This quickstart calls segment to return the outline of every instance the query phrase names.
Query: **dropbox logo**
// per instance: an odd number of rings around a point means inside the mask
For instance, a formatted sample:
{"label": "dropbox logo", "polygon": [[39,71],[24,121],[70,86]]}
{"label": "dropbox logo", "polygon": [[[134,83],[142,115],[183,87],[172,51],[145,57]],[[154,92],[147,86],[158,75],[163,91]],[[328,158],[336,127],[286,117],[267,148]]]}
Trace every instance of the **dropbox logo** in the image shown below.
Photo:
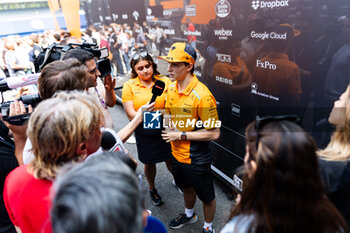
{"label": "dropbox logo", "polygon": [[146,110],[143,114],[143,128],[146,129],[161,129],[161,114],[158,109],[155,113],[155,111],[151,112],[146,112]]}
{"label": "dropbox logo", "polygon": [[260,2],[259,0],[255,0],[257,1],[253,1],[252,4],[253,9],[256,10],[259,8]]}
{"label": "dropbox logo", "polygon": [[259,0],[256,0],[252,1],[252,7],[255,11],[256,10],[259,8],[263,9],[264,8],[273,9],[277,7],[288,7],[289,5],[289,0],[275,0],[269,1]]}

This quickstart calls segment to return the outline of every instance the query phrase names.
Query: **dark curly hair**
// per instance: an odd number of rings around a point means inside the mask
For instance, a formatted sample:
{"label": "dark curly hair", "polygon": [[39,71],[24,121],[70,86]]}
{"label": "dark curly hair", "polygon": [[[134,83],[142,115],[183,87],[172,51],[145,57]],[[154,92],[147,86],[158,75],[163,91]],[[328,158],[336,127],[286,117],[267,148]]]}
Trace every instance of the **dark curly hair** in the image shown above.
{"label": "dark curly hair", "polygon": [[148,52],[146,56],[142,56],[140,55],[138,59],[134,59],[134,54],[130,62],[130,66],[132,70],[131,78],[136,78],[138,75],[134,69],[136,65],[139,61],[147,61],[152,65],[153,71],[153,78],[155,74],[156,75],[160,75],[159,71],[157,69],[157,65],[154,61],[152,57]]}

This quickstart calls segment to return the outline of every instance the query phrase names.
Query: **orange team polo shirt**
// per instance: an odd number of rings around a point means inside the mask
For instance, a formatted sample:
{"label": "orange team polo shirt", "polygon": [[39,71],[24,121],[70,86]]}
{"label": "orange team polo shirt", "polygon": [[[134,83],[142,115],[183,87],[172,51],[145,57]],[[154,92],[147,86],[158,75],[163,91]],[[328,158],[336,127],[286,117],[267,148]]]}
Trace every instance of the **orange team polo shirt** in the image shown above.
{"label": "orange team polo shirt", "polygon": [[245,63],[240,57],[236,57],[234,61],[232,63],[222,62],[216,62],[213,69],[213,77],[217,76],[221,77],[226,78],[233,81],[228,85],[238,85],[243,84],[249,81],[250,75],[250,73]]}
{"label": "orange team polo shirt", "polygon": [[253,76],[254,80],[258,85],[258,91],[271,95],[278,97],[289,97],[298,95],[302,94],[301,84],[300,69],[297,64],[289,60],[288,55],[285,53],[273,52],[260,60],[263,62],[267,61],[271,64],[276,65],[276,70],[274,70],[258,67],[255,70]]}
{"label": "orange team polo shirt", "polygon": [[[142,106],[152,99],[152,94],[153,96],[151,89],[153,88],[148,88],[142,84],[139,77],[136,77],[136,78],[129,80],[125,83],[124,83],[122,95],[122,102],[124,103],[128,101],[133,101],[133,103],[135,111],[136,111]],[[158,109],[164,109],[165,105],[165,103],[166,93],[168,88],[171,83],[171,80],[164,76],[159,75],[155,76],[155,80],[160,80],[164,82],[165,83],[165,87],[163,92],[162,95],[157,97],[155,101],[155,108]],[[154,83],[152,86],[153,87]]]}
{"label": "orange team polo shirt", "polygon": [[[181,131],[192,131],[203,128],[207,129],[211,129],[215,128],[215,122],[219,121],[216,106],[216,101],[214,97],[207,87],[203,83],[199,82],[195,74],[190,83],[182,93],[179,93],[177,85],[177,81],[173,82],[169,87],[166,104],[166,113],[171,114],[171,121],[176,128]],[[210,163],[212,157],[208,146],[209,142],[204,142],[185,140],[177,140],[171,142],[172,151],[173,155],[178,162],[189,164],[199,164]],[[195,123],[199,120],[211,123],[207,125],[203,124],[199,129]],[[180,125],[180,122],[184,122],[185,124]],[[185,123],[189,121],[192,123],[187,124]]]}

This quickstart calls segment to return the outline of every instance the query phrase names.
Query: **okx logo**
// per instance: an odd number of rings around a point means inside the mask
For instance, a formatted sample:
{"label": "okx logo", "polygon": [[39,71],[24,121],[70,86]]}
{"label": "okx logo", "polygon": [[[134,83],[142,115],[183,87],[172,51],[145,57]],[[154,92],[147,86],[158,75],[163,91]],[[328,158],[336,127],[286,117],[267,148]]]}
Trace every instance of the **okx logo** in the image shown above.
{"label": "okx logo", "polygon": [[143,128],[146,129],[161,129],[161,114],[158,109],[157,111],[149,112],[145,111],[143,114]]}
{"label": "okx logo", "polygon": [[260,2],[259,0],[255,0],[257,1],[253,1],[252,4],[253,9],[256,10],[259,8]]}

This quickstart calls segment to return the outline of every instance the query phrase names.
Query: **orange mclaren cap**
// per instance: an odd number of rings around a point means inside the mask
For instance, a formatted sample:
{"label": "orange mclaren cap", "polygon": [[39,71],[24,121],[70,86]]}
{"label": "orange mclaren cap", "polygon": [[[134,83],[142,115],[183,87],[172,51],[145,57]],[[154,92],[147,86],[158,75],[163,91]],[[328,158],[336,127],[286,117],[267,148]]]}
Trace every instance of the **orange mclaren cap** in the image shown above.
{"label": "orange mclaren cap", "polygon": [[177,42],[173,44],[172,44],[169,51],[167,56],[161,56],[157,58],[165,60],[168,62],[183,62],[190,63],[194,64],[196,60],[197,57],[195,49],[191,46],[187,44],[184,42]]}

